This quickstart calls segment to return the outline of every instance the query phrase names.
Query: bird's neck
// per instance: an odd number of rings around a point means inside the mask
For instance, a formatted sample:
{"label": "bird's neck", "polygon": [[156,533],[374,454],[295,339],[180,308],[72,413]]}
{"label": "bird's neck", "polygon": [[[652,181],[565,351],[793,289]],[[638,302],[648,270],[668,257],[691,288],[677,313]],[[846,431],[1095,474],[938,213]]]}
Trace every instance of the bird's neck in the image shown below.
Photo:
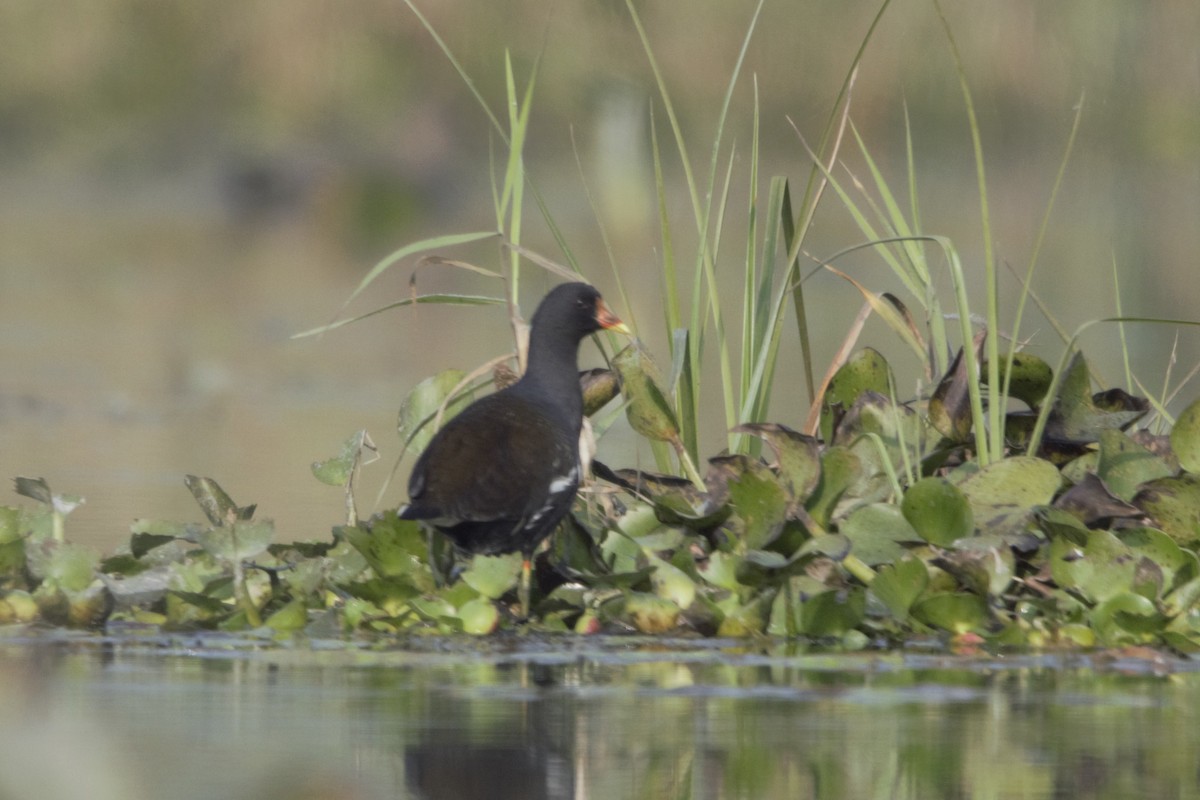
{"label": "bird's neck", "polygon": [[581,388],[579,382],[577,360],[578,343],[549,338],[533,337],[530,342],[526,372],[520,382],[531,395],[552,399],[555,404],[566,416],[566,421],[574,426],[580,424],[583,409]]}

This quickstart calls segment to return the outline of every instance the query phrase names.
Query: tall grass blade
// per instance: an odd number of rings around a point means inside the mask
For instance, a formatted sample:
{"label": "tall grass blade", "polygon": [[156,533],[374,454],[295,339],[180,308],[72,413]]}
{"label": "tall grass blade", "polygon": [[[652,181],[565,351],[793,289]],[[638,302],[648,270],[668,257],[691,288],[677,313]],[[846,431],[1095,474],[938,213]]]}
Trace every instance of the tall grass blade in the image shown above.
{"label": "tall grass blade", "polygon": [[[1005,405],[1000,395],[999,360],[998,284],[996,277],[994,246],[991,230],[987,185],[980,130],[964,65],[948,21],[938,0],[932,1],[942,24],[954,62],[967,114],[972,140],[979,195],[984,258],[987,309],[986,314],[988,335],[986,343],[988,378],[987,382],[988,448],[985,454],[980,452],[981,467],[1002,458],[1004,442],[1003,414]],[[964,351],[968,349],[969,337],[964,342]],[[983,417],[975,421],[977,429]]]}

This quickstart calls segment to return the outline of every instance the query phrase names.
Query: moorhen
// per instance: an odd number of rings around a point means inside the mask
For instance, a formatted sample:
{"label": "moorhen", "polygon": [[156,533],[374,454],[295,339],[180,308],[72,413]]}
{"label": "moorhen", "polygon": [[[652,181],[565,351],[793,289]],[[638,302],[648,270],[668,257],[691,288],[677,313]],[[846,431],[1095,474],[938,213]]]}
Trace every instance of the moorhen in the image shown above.
{"label": "moorhen", "polygon": [[400,518],[425,521],[448,536],[459,550],[477,554],[497,554],[518,551],[524,556],[519,592],[522,619],[528,617],[531,559],[535,548],[554,531],[571,506],[580,481],[580,440],[583,405],[577,362],[578,345],[585,336],[604,328],[629,333],[625,325],[606,306],[597,290],[584,282],[557,285],[540,303],[532,319],[526,372],[515,384],[471,403],[436,433],[416,462],[408,484],[410,502],[398,510]]}

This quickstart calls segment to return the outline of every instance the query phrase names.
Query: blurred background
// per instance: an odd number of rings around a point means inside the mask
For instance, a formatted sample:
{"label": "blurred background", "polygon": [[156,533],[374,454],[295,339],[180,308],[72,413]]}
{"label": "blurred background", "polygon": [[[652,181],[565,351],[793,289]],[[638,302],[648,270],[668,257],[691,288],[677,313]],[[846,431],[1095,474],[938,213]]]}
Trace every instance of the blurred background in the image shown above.
{"label": "blurred background", "polygon": [[[398,452],[395,412],[416,381],[445,367],[471,368],[508,348],[509,328],[499,309],[403,309],[312,339],[289,336],[329,321],[372,264],[410,241],[446,233],[493,229],[492,172],[504,149],[471,93],[409,7],[397,0],[182,3],[159,0],[9,0],[0,8],[0,475],[43,476],[54,489],[88,499],[68,520],[68,537],[107,549],[124,540],[134,517],[200,518],[181,480],[186,472],[214,477],[239,501],[276,520],[279,540],[322,538],[344,515],[340,492],[311,478],[309,462],[335,454],[346,436],[366,427],[384,455],[365,475],[361,506],[369,512]],[[1097,4],[1083,0],[946,3],[980,116],[998,259],[1024,274],[1080,98],[1086,94],[1081,131],[1048,231],[1034,288],[1066,329],[1116,312],[1115,264],[1124,314],[1197,319],[1200,229],[1200,7],[1197,3]],[[665,363],[658,229],[649,138],[651,108],[664,142],[671,214],[687,232],[691,213],[654,81],[624,2],[437,2],[420,6],[496,112],[503,112],[505,50],[523,87],[540,55],[526,165],[587,275],[613,299],[619,296],[597,222],[604,225],[632,303],[613,302]],[[905,191],[905,108],[911,121],[923,228],[952,237],[979,289],[982,272],[978,189],[958,77],[934,5],[910,0],[891,5],[863,61],[852,101],[852,119],[898,193]],[[762,176],[787,175],[798,193],[810,166],[793,126],[815,143],[878,4],[812,0],[766,3],[731,108],[724,144],[737,149],[726,246],[735,269],[742,259],[755,82],[760,102]],[[687,5],[645,4],[640,13],[681,116],[696,172],[706,175],[720,106],[754,3],[695,0]],[[1143,326],[1128,330],[1133,370],[1157,393],[1174,358],[1176,380],[1200,360],[1200,332]],[[862,300],[841,280],[823,273],[807,283],[820,375]],[[819,258],[863,239],[832,192],[818,213],[807,250]],[[772,419],[799,427],[807,409],[794,342],[786,342]],[[1086,334],[1083,348],[1108,385],[1124,382],[1117,329],[1105,326]],[[413,264],[403,262],[348,309],[360,313],[405,296]],[[495,294],[500,289],[464,272],[423,271],[419,288]],[[864,250],[840,264],[874,290],[897,288],[879,258]],[[1035,353],[1056,360],[1062,347],[1046,319],[1032,312],[1022,330]],[[563,258],[530,202],[524,244],[556,260]],[[600,446],[603,459],[627,464],[646,455],[618,431]],[[491,244],[444,254],[498,269],[499,249]],[[903,362],[884,327],[871,322],[862,340]],[[552,281],[538,274],[523,283],[526,315]],[[1019,285],[1004,268],[1003,321],[1012,319]],[[403,501],[407,463],[384,494],[383,506]],[[683,265],[695,255],[694,237],[674,242]],[[728,269],[722,275],[733,292],[742,278]],[[723,443],[718,422],[709,449]]]}

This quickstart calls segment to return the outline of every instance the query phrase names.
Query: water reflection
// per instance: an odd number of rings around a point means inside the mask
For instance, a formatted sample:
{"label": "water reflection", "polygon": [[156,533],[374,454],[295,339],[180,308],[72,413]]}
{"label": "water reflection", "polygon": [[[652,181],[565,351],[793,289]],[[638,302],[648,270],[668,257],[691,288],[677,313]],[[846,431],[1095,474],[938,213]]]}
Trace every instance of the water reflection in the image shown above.
{"label": "water reflection", "polygon": [[[91,786],[87,797],[422,798],[1100,798],[1198,796],[1200,679],[1186,661],[1165,674],[1142,660],[1107,662],[1076,657],[962,662],[938,657],[798,656],[787,658],[709,649],[643,651],[620,641],[509,653],[456,647],[438,652],[256,651],[186,648],[179,642],[103,650],[92,645],[0,646],[0,797],[15,800],[78,797],[78,786]],[[60,765],[69,754],[76,778],[66,782]]]}

